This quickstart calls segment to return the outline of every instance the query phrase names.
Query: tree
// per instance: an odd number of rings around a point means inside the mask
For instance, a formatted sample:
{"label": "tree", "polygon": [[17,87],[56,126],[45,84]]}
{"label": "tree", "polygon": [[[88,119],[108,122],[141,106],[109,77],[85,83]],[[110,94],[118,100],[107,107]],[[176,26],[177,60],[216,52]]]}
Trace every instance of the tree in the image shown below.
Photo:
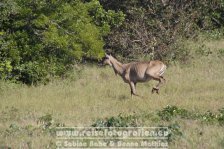
{"label": "tree", "polygon": [[157,1],[149,0],[99,0],[105,9],[120,10],[126,14],[126,19],[121,27],[112,29],[111,33],[106,37],[106,47],[112,49],[112,52],[117,55],[121,55],[126,58],[133,59],[138,59],[145,56],[149,59],[158,59],[166,61],[180,60],[185,61],[188,56],[188,51],[184,49],[178,48],[177,41],[182,38],[192,38],[196,36],[198,31],[212,29],[219,27],[223,27],[224,14],[223,11],[224,4],[223,0],[217,0],[213,1],[207,0],[201,0],[197,1],[193,0],[161,0]]}
{"label": "tree", "polygon": [[[0,47],[1,51],[0,56],[0,77],[4,79],[14,79],[29,84],[35,84],[39,82],[46,82],[50,76],[62,75],[76,62],[80,61],[84,58],[100,59],[104,54],[103,48],[104,44],[103,37],[109,33],[111,26],[115,26],[120,24],[124,17],[122,13],[117,13],[114,11],[105,11],[97,0],[93,0],[89,2],[83,2],[79,0],[72,1],[68,0],[61,1],[53,0],[9,0],[11,1],[3,0],[0,7],[1,14],[0,27]],[[119,20],[116,22],[113,20]]]}

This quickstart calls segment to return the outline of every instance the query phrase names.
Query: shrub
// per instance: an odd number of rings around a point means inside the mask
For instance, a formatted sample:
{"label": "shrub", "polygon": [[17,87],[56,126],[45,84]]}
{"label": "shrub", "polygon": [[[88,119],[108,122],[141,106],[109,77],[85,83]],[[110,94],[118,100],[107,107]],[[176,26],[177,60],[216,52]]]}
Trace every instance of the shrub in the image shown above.
{"label": "shrub", "polygon": [[43,116],[42,116],[39,118],[38,119],[37,123],[41,124],[41,126],[43,129],[47,129],[51,127],[53,125],[54,121],[51,114],[47,114]]}
{"label": "shrub", "polygon": [[175,106],[172,106],[168,105],[157,113],[159,117],[163,120],[167,121],[171,121],[172,119],[176,117],[180,117],[186,119],[196,119],[209,124],[217,123],[217,121],[220,125],[224,125],[224,108],[218,110],[218,113],[214,113],[210,111],[208,111],[204,113],[200,113],[188,111],[189,110],[179,108]]}
{"label": "shrub", "polygon": [[219,123],[219,124],[223,126],[224,124],[224,108],[220,109],[219,108],[219,113],[216,117]]}
{"label": "shrub", "polygon": [[[106,39],[106,47],[111,48],[113,53],[117,55],[119,54],[126,58],[133,59],[138,59],[148,54],[148,58],[164,60],[169,62],[172,60],[185,61],[189,53],[188,49],[180,48],[177,42],[181,39],[195,39],[200,31],[211,33],[209,36],[213,38],[221,37],[224,31],[220,31],[220,28],[224,27],[224,16],[223,18],[224,10],[224,5],[222,0],[218,0],[212,1],[208,0],[202,1],[186,0],[181,2],[177,0],[168,1],[134,0],[122,0],[124,1],[116,0],[101,0],[102,5],[107,9],[117,10],[121,10],[127,15],[123,25],[118,28],[113,28],[111,34]],[[153,57],[149,56],[153,55]]]}
{"label": "shrub", "polygon": [[181,109],[175,106],[172,106],[168,105],[164,108],[162,109],[164,110],[158,111],[157,115],[158,113],[158,116],[160,116],[162,120],[170,121],[173,118],[179,116],[182,118],[192,118],[192,113],[184,109]]}
{"label": "shrub", "polygon": [[123,13],[110,10],[106,11],[103,8],[97,0],[94,0],[87,2],[79,0],[75,1],[58,1],[38,0],[34,1],[26,0],[2,0],[0,6],[0,79],[15,80],[28,84],[37,84],[40,82],[47,83],[50,76],[62,76],[66,71],[71,69],[73,64],[80,62],[85,58],[94,59],[100,59],[104,54],[103,48],[104,44],[103,37],[109,33],[111,26],[119,26],[124,18]]}
{"label": "shrub", "polygon": [[121,114],[119,115],[117,116],[119,117],[112,117],[104,119],[100,119],[96,120],[96,122],[91,125],[94,127],[137,127],[138,125],[137,120],[137,116],[131,116],[133,115],[126,116],[122,116]]}

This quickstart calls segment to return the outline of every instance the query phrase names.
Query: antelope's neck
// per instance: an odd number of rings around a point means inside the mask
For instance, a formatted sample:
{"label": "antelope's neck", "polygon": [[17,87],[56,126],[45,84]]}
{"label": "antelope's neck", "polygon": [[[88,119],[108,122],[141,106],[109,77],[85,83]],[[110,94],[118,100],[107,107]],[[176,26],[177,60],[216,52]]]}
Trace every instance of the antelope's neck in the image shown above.
{"label": "antelope's neck", "polygon": [[120,77],[123,73],[125,69],[124,68],[123,64],[118,61],[114,59],[112,62],[112,66],[115,72],[116,73],[120,75]]}

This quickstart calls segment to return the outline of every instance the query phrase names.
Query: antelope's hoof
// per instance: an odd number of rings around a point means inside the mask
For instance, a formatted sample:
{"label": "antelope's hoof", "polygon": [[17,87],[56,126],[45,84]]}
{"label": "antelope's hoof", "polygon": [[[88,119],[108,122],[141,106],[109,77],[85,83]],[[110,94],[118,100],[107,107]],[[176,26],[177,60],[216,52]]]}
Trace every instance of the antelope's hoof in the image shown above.
{"label": "antelope's hoof", "polygon": [[153,86],[152,93],[152,95],[155,91],[158,95],[159,93],[159,89],[154,87]]}

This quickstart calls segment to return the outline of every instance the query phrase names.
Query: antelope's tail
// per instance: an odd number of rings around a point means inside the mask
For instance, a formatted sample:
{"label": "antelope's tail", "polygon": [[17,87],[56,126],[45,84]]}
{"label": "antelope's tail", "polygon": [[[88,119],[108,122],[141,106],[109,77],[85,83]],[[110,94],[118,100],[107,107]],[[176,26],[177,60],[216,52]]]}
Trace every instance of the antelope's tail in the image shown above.
{"label": "antelope's tail", "polygon": [[163,65],[159,72],[159,76],[162,76],[164,73],[167,67],[164,63]]}

